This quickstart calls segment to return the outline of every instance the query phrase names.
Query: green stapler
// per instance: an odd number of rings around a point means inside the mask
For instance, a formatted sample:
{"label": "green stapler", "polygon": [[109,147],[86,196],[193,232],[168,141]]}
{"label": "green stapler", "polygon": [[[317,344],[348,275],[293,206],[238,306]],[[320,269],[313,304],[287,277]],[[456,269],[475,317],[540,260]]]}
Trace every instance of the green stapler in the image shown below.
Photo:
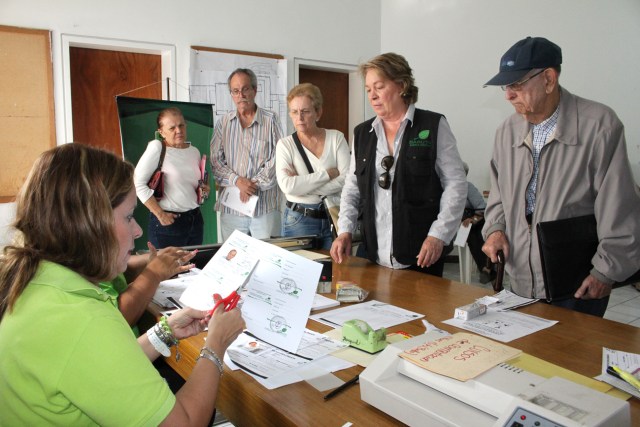
{"label": "green stapler", "polygon": [[345,322],[342,327],[342,331],[343,341],[347,343],[351,346],[370,353],[376,353],[384,349],[387,345],[386,338],[386,332],[385,328],[381,328],[375,332],[365,321],[354,319]]}

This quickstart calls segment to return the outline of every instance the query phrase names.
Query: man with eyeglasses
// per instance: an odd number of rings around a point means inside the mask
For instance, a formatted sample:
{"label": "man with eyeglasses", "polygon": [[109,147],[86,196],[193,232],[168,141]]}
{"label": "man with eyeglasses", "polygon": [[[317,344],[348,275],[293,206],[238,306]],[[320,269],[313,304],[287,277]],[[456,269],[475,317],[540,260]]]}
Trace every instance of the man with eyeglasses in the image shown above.
{"label": "man with eyeglasses", "polygon": [[[220,219],[221,235],[224,242],[236,229],[259,239],[263,239],[280,235],[280,191],[277,184],[275,172],[275,147],[278,140],[283,137],[277,113],[258,107],[255,102],[258,86],[256,74],[251,69],[239,68],[230,74],[228,81],[229,91],[237,110],[229,112],[217,121],[210,146],[212,171],[219,189],[215,210],[221,212]],[[240,201],[246,204],[252,196],[258,196],[254,217],[247,216],[220,203],[229,191],[239,191]]]}
{"label": "man with eyeglasses", "polygon": [[485,213],[484,236],[486,240],[483,250],[496,263],[498,250],[504,251],[512,291],[525,297],[546,298],[536,227],[538,223],[595,214],[599,244],[591,260],[592,269],[579,286],[572,298],[551,302],[556,305],[600,316],[605,313],[613,283],[626,279],[640,268],[640,200],[629,165],[623,126],[613,110],[604,105],[575,96],[559,85],[562,57],[561,48],[543,37],[527,37],[513,45],[501,58],[499,73],[484,85],[499,86],[505,91],[505,97],[516,111],[498,128],[490,167],[491,189]]}

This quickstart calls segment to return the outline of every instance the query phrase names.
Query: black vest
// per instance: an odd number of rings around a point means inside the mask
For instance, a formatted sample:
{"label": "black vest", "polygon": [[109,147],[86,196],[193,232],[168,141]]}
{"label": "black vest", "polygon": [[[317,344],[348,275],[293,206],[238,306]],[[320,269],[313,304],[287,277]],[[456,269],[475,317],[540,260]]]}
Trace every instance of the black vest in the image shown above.
{"label": "black vest", "polygon": [[[395,175],[391,188],[383,191],[392,191],[393,242],[392,246],[393,256],[402,264],[415,265],[417,256],[433,221],[437,218],[440,208],[440,199],[443,191],[441,183],[436,171],[437,139],[438,127],[442,114],[416,109],[412,127],[409,123],[405,129],[395,167]],[[355,173],[360,194],[359,217],[362,222],[362,239],[369,259],[376,263],[378,246],[375,224],[374,186],[378,185],[375,166],[377,137],[371,126],[375,117],[357,126],[354,130]]]}

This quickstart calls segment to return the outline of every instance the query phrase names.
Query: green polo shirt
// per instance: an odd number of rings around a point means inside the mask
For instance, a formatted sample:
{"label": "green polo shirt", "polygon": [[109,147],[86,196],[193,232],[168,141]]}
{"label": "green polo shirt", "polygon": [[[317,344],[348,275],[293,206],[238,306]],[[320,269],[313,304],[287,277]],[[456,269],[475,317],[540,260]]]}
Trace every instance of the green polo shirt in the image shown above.
{"label": "green polo shirt", "polygon": [[[118,306],[118,299],[121,294],[126,291],[129,286],[123,274],[119,274],[116,278],[110,281],[98,283],[99,287],[106,293],[110,296],[114,298],[116,302],[116,306]],[[137,325],[133,325],[131,328],[135,336],[139,337],[140,333]]]}
{"label": "green polo shirt", "polygon": [[125,320],[117,309],[117,300],[69,269],[50,262],[42,261],[35,276],[18,299],[12,312],[6,313],[0,324],[0,420],[2,425],[66,425],[80,426],[91,425],[138,426],[157,425],[169,414],[175,403],[175,397],[142,350]]}

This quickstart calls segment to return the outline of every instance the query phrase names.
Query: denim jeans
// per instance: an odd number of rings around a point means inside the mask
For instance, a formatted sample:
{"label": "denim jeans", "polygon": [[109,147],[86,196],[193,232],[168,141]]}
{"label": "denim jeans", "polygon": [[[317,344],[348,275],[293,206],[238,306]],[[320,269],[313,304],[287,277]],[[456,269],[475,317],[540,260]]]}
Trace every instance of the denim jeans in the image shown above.
{"label": "denim jeans", "polygon": [[162,225],[155,215],[150,212],[148,227],[148,237],[150,242],[158,249],[173,246],[179,247],[197,245],[201,245],[203,241],[204,227],[203,218],[199,207],[190,211],[180,213],[175,219],[173,224],[166,226]]}
{"label": "denim jeans", "polygon": [[220,213],[220,229],[223,243],[236,229],[257,239],[266,239],[280,236],[280,210],[275,210],[266,214],[253,218],[248,216],[225,213]]}
{"label": "denim jeans", "polygon": [[[303,214],[295,211],[286,206],[282,220],[282,235],[285,237],[291,237],[307,235],[317,235],[321,245],[320,249],[331,249],[332,239],[330,224],[328,218],[314,218],[302,215]],[[303,204],[299,203],[298,206],[314,209],[319,209],[319,205],[309,204]]]}

